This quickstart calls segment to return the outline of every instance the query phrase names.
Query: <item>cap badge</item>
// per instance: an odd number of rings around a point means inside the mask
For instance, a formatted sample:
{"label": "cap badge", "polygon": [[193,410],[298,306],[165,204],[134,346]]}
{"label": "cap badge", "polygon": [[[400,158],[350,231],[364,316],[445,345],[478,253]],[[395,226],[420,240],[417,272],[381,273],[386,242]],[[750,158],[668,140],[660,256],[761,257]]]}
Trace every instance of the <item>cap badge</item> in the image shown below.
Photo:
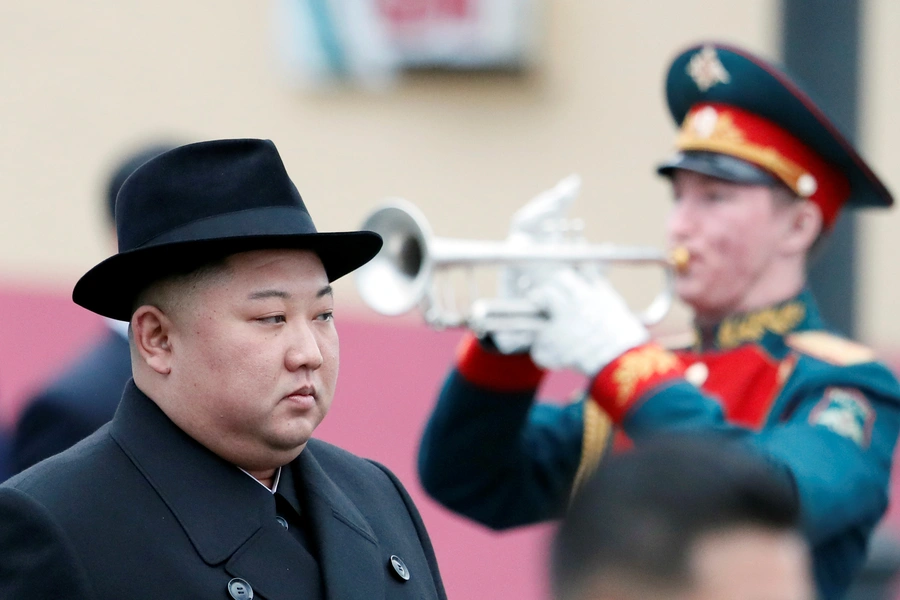
{"label": "cap badge", "polygon": [[730,76],[720,61],[715,49],[708,45],[692,56],[686,69],[687,73],[693,80],[696,84],[701,92],[705,92],[718,83],[726,84],[730,82]]}

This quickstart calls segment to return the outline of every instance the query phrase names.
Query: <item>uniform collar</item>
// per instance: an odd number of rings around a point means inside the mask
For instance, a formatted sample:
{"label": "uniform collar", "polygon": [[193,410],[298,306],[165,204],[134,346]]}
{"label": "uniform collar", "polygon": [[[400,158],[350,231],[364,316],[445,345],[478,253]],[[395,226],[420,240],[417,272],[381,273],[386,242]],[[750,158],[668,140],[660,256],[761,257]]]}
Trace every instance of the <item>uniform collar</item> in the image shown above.
{"label": "uniform collar", "polygon": [[712,327],[701,329],[695,325],[695,339],[694,348],[697,352],[732,349],[747,343],[765,344],[770,340],[779,340],[792,332],[823,327],[820,313],[812,294],[808,289],[804,288],[798,295],[780,303],[749,312],[732,315]]}

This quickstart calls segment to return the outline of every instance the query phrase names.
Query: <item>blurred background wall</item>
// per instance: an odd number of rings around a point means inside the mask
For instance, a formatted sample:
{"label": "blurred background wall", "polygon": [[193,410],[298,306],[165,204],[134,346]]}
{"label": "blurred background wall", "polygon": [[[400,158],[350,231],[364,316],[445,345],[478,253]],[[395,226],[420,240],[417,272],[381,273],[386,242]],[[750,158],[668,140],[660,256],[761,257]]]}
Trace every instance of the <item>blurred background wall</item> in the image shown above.
{"label": "blurred background wall", "polygon": [[[589,241],[661,246],[670,193],[652,167],[671,150],[675,130],[664,104],[663,79],[669,60],[685,46],[704,39],[726,40],[778,61],[781,5],[775,0],[585,2],[581,0],[538,1],[533,64],[517,72],[416,70],[377,90],[353,84],[314,86],[297,80],[286,68],[278,43],[284,4],[271,1],[202,0],[141,3],[101,0],[78,2],[0,3],[0,52],[3,78],[0,115],[0,425],[11,424],[25,396],[78,352],[78,342],[100,328],[97,318],[69,302],[70,288],[82,273],[113,251],[102,208],[106,171],[121,154],[148,140],[192,141],[230,137],[272,138],[321,230],[354,229],[385,196],[402,196],[420,205],[438,235],[501,240],[514,209],[570,173],[580,173],[584,187],[571,213],[584,219]],[[359,302],[350,277],[336,286],[344,359],[336,407],[320,432],[323,437],[388,464],[408,485],[430,526],[451,597],[538,599],[544,592],[543,526],[497,536],[454,517],[422,495],[412,463],[419,433],[460,334],[425,330],[414,317],[391,320],[376,316]],[[900,120],[895,117],[900,98],[900,5],[889,0],[863,1],[859,145],[874,169],[896,193],[900,188]],[[900,347],[900,317],[896,315],[900,212],[869,212],[859,218],[858,338],[892,357]],[[563,373],[548,384],[546,392],[563,398],[581,383]],[[677,306],[660,329],[679,332],[687,325],[685,310]],[[621,286],[627,296],[646,297],[647,284],[625,279]]]}

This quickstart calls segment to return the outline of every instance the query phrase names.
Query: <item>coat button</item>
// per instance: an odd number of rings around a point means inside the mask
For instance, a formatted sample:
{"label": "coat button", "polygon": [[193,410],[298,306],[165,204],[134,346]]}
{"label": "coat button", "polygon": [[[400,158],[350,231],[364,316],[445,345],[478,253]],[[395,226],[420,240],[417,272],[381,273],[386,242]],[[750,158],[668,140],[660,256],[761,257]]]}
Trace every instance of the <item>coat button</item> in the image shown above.
{"label": "coat button", "polygon": [[288,529],[288,523],[285,518],[284,518],[280,516],[276,516],[275,518],[278,523],[285,529]]}
{"label": "coat button", "polygon": [[409,580],[410,574],[404,562],[396,555],[392,555],[390,558],[390,564],[392,568],[392,573],[399,579],[404,582]]}
{"label": "coat button", "polygon": [[235,600],[251,600],[253,597],[253,592],[252,588],[248,582],[240,578],[232,578],[228,584],[228,591],[231,597]]}

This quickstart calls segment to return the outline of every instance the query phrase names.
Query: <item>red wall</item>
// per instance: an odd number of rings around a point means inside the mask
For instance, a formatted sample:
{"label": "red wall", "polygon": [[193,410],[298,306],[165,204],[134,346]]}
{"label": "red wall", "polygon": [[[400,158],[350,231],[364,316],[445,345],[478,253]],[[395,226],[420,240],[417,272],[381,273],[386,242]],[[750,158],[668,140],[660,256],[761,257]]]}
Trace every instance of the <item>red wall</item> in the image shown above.
{"label": "red wall", "polygon": [[[450,513],[429,499],[419,486],[415,470],[416,447],[435,396],[450,363],[460,332],[433,332],[411,320],[378,318],[365,314],[342,314],[338,311],[337,320],[341,340],[342,360],[336,399],[329,415],[317,431],[317,436],[389,466],[406,485],[420,509],[434,543],[449,596],[453,598],[477,598],[539,600],[549,597],[546,582],[546,541],[552,530],[550,524],[496,534]],[[11,424],[27,395],[77,354],[80,347],[104,328],[101,319],[70,302],[67,292],[0,287],[0,427]],[[582,383],[576,377],[562,373],[550,379],[542,392],[548,397],[565,398]],[[900,526],[900,511],[892,508],[887,519],[892,528]]]}

